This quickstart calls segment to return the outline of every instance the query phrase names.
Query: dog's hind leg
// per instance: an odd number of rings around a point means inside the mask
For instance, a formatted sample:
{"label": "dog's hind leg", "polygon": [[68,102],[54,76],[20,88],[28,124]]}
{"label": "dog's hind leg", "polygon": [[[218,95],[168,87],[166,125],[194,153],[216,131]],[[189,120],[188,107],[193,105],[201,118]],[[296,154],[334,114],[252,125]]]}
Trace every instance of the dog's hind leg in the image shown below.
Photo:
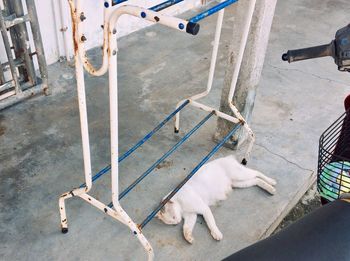
{"label": "dog's hind leg", "polygon": [[257,173],[256,177],[257,177],[263,180],[269,184],[273,186],[274,186],[278,183],[273,179],[268,177],[260,172],[256,171]]}
{"label": "dog's hind leg", "polygon": [[232,187],[237,188],[246,188],[254,186],[258,186],[266,191],[272,195],[274,195],[276,191],[276,189],[271,185],[265,181],[259,178],[254,178],[252,179],[251,179],[244,181],[233,182]]}

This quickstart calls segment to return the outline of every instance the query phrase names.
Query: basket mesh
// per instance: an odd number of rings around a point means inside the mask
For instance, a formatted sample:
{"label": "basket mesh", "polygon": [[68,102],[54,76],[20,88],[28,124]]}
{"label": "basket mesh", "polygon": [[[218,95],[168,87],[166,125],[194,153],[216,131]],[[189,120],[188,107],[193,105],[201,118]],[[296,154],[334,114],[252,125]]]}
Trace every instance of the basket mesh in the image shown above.
{"label": "basket mesh", "polygon": [[319,149],[318,170],[317,180],[318,190],[321,196],[327,200],[332,201],[339,198],[340,195],[344,193],[350,193],[350,110],[348,110],[329,127],[320,137]]}

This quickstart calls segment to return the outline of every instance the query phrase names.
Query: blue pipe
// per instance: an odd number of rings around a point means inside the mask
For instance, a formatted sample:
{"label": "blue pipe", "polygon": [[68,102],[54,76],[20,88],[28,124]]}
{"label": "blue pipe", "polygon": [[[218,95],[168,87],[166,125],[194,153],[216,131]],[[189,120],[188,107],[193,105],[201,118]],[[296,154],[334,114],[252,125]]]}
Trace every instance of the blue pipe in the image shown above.
{"label": "blue pipe", "polygon": [[[148,140],[158,131],[168,122],[180,111],[187,105],[189,104],[189,100],[187,100],[173,112],[168,116],[160,123],[150,132],[146,135],[137,143],[125,153],[121,156],[118,158],[118,162],[120,162],[127,158],[129,156],[136,150],[141,146]],[[93,182],[102,176],[106,173],[111,169],[111,165],[108,165],[103,169],[95,175],[92,178],[92,182]],[[82,188],[86,186],[86,183],[84,183],[78,188]]]}
{"label": "blue pipe", "polygon": [[238,1],[239,0],[227,0],[223,2],[201,13],[195,16],[188,20],[189,22],[196,23],[201,20],[209,16],[210,16],[224,8]]}
{"label": "blue pipe", "polygon": [[[127,188],[119,195],[119,200],[121,199],[127,194],[139,183],[147,176],[161,163],[168,157],[178,148],[188,139],[206,122],[213,116],[215,112],[214,111],[209,114],[200,122],[190,131],[177,143],[167,152],[159,159],[138,178]],[[112,202],[107,206],[111,207],[114,206]]]}
{"label": "blue pipe", "polygon": [[122,3],[127,1],[129,0],[113,0],[112,2],[112,6]]}
{"label": "blue pipe", "polygon": [[157,12],[167,8],[180,2],[185,1],[183,0],[169,0],[167,1],[166,1],[150,8],[149,9],[149,10],[156,11]]}
{"label": "blue pipe", "polygon": [[189,100],[187,100],[173,112],[164,120],[149,133],[141,140],[130,149],[123,155],[119,158],[119,162],[120,162],[126,158],[131,154],[138,148],[141,146],[149,139],[159,130],[169,121],[180,111],[187,105],[189,104]]}
{"label": "blue pipe", "polygon": [[[239,0],[227,0],[223,2],[189,19],[188,21],[192,23],[196,23],[201,20],[207,17],[212,15],[217,12],[238,1]],[[171,6],[183,1],[184,0],[169,0],[164,2],[150,8],[149,9],[149,10],[156,11],[160,11]],[[113,6],[127,1],[129,0],[113,0],[112,3]]]}
{"label": "blue pipe", "polygon": [[[183,0],[169,0],[167,1],[166,1],[150,8],[149,9],[149,10],[156,11],[157,12],[167,8],[180,2],[185,1]],[[129,0],[113,0],[112,2],[112,6],[128,1]]]}
{"label": "blue pipe", "polygon": [[[97,174],[92,177],[92,182],[96,181],[99,178],[105,174],[111,169],[111,165],[106,166],[104,169],[103,169],[97,173]],[[80,185],[79,188],[83,188],[86,187],[86,183],[84,183]]]}
{"label": "blue pipe", "polygon": [[194,175],[213,155],[227,142],[230,137],[232,137],[242,124],[239,124],[234,127],[224,139],[220,141],[204,159],[198,164],[182,182],[164,199],[158,206],[155,210],[151,212],[145,220],[141,223],[140,227],[141,229],[145,227],[155,216],[164,206]]}

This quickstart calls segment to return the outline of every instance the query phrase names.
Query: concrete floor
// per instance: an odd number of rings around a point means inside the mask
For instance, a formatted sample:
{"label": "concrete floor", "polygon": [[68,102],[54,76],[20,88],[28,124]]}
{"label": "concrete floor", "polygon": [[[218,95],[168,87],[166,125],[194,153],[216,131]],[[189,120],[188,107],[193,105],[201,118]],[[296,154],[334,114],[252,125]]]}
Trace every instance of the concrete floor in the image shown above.
{"label": "concrete floor", "polygon": [[[317,162],[318,137],[325,128],[342,113],[343,98],[350,91],[348,75],[338,71],[330,58],[289,65],[281,61],[280,56],[285,50],[330,42],[336,30],[347,23],[350,6],[346,0],[296,0],[292,1],[279,1],[262,78],[259,88],[252,124],[258,139],[249,165],[278,180],[277,194],[272,197],[257,188],[235,190],[228,199],[212,209],[218,225],[224,235],[223,241],[215,242],[211,237],[203,220],[198,219],[194,232],[195,242],[192,246],[183,241],[180,226],[167,226],[154,219],[143,231],[153,245],[157,260],[218,260],[265,236],[269,235],[307,189],[313,180]],[[67,205],[70,232],[64,236],[60,232],[57,200],[60,194],[83,182],[81,143],[74,74],[74,69],[58,63],[49,68],[51,85],[53,92],[52,96],[35,98],[0,112],[0,260],[145,260],[145,255],[142,248],[128,229],[79,199],[68,200]],[[121,39],[119,46],[120,100],[120,152],[125,151],[171,111],[179,100],[205,89],[215,17],[202,22],[202,29],[198,38],[167,30],[159,26],[149,28]],[[121,203],[135,221],[140,222],[146,215],[173,186],[178,183],[213,146],[212,138],[216,120],[212,120],[161,168],[157,170]],[[87,76],[87,88],[93,170],[95,173],[109,163],[108,89],[106,77],[95,78]],[[183,114],[182,130],[179,136],[173,135],[173,127],[170,123],[154,138],[120,166],[120,187],[124,188],[206,114],[193,109],[187,109]],[[223,34],[222,49],[213,94],[204,102],[218,107],[231,24],[233,20],[228,12]],[[110,183],[107,175],[97,182],[91,193],[108,204]],[[224,148],[216,158],[233,152]],[[99,59],[99,49],[92,53],[93,59]]]}

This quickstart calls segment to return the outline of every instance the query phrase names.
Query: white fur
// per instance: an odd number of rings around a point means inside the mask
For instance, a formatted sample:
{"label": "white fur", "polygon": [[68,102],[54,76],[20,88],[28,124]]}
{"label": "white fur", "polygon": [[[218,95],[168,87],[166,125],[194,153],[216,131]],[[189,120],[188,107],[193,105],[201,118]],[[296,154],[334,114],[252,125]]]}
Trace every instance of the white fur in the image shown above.
{"label": "white fur", "polygon": [[256,185],[273,195],[276,191],[273,186],[276,185],[276,181],[255,170],[249,169],[238,163],[234,156],[228,156],[210,162],[204,165],[181,189],[164,207],[156,216],[166,224],[177,225],[184,219],[183,232],[184,237],[190,244],[194,241],[192,233],[198,214],[203,216],[214,239],[220,240],[224,237],[216,225],[213,215],[209,207],[215,204],[219,201],[226,199],[229,192],[234,188],[246,188]]}

